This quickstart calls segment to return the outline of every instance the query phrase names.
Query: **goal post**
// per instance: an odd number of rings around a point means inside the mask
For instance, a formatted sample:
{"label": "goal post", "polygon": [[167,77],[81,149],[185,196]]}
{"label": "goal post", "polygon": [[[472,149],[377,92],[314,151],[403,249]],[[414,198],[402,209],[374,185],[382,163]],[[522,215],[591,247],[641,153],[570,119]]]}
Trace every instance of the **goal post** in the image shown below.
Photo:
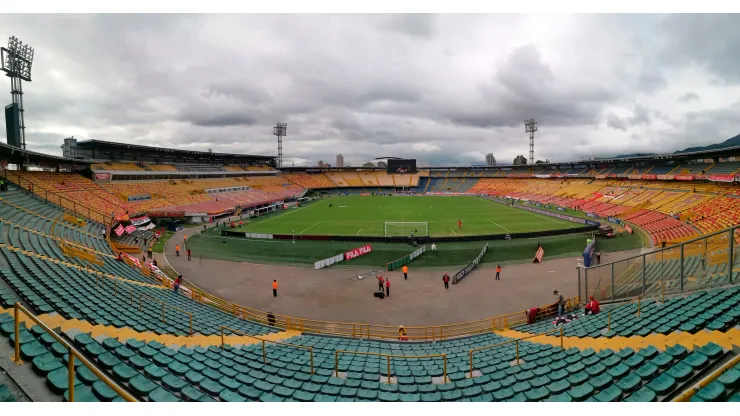
{"label": "goal post", "polygon": [[429,236],[428,223],[426,222],[385,222],[384,231],[384,235],[387,237],[398,237],[425,236]]}

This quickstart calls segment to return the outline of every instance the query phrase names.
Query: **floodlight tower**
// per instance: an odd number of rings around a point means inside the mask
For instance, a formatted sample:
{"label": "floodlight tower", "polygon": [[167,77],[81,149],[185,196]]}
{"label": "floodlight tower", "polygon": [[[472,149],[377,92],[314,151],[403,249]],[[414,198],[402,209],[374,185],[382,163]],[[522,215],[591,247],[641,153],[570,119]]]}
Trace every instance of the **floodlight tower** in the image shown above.
{"label": "floodlight tower", "polygon": [[529,134],[529,157],[530,159],[529,164],[535,164],[534,157],[534,132],[538,131],[537,122],[533,119],[529,119],[524,121],[525,128],[525,132]]}
{"label": "floodlight tower", "polygon": [[273,135],[277,136],[278,146],[278,168],[282,168],[283,161],[282,150],[282,138],[287,136],[287,123],[278,122],[273,129]]}
{"label": "floodlight tower", "polygon": [[25,150],[26,146],[24,117],[22,79],[31,83],[31,70],[34,53],[34,49],[27,44],[24,45],[18,38],[12,35],[9,39],[7,48],[4,47],[0,48],[0,56],[1,68],[11,80],[11,85],[12,105],[17,106],[19,114],[21,147]]}

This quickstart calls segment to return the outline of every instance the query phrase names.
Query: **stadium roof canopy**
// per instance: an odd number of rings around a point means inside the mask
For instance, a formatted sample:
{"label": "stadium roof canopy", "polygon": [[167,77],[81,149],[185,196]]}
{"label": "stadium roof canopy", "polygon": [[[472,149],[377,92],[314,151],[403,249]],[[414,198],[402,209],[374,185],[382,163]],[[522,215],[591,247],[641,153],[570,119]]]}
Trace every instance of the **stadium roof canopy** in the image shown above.
{"label": "stadium roof canopy", "polygon": [[274,156],[238,154],[208,152],[176,149],[120,143],[98,140],[77,141],[77,147],[91,152],[91,160],[122,160],[133,161],[137,160],[146,161],[192,163],[232,163],[236,164],[254,162],[266,162],[275,160]]}
{"label": "stadium roof canopy", "polygon": [[12,164],[36,165],[40,166],[55,167],[59,165],[73,165],[83,169],[89,165],[90,162],[58,156],[27,150],[4,143],[0,143],[0,159],[4,160]]}

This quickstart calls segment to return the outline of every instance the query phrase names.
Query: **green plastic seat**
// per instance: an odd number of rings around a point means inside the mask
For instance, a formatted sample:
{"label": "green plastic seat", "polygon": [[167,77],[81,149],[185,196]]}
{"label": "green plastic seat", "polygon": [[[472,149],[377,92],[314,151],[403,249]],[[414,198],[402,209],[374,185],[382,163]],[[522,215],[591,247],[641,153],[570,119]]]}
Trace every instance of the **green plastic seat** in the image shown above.
{"label": "green plastic seat", "polygon": [[656,393],[652,390],[646,387],[643,387],[630,395],[625,401],[628,402],[652,402],[656,400]]}
{"label": "green plastic seat", "polygon": [[573,401],[571,397],[568,393],[563,393],[551,396],[546,399],[547,402],[571,402]]}
{"label": "green plastic seat", "polygon": [[693,372],[693,368],[690,366],[682,362],[679,362],[670,367],[666,372],[666,373],[678,381],[683,381],[687,379]]}
{"label": "green plastic seat", "polygon": [[58,369],[64,366],[59,359],[51,353],[46,353],[33,359],[34,370],[38,373],[45,376],[50,372]]}
{"label": "green plastic seat", "polygon": [[[62,392],[66,391],[68,387],[68,372],[66,366],[52,371],[47,374],[47,381],[52,391],[57,394],[62,394]],[[81,381],[75,376],[74,381],[75,386],[81,385]]]}
{"label": "green plastic seat", "polygon": [[140,374],[129,380],[129,385],[134,394],[138,395],[142,397],[146,397],[149,393],[158,387],[156,384],[144,376]]}
{"label": "green plastic seat", "polygon": [[600,391],[597,395],[593,396],[596,401],[601,402],[616,402],[620,400],[622,395],[622,390],[615,385],[610,385],[612,386]]}
{"label": "green plastic seat", "polygon": [[120,396],[102,380],[98,380],[92,384],[91,389],[96,396],[101,400],[99,401],[109,402],[114,400]]}
{"label": "green plastic seat", "polygon": [[572,388],[569,392],[569,394],[574,401],[584,401],[589,398],[593,394],[594,390],[592,386],[587,383],[583,383]]}
{"label": "green plastic seat", "polygon": [[[80,386],[75,386],[74,393],[74,402],[98,402],[100,401],[93,391],[89,387],[82,385],[78,385]],[[64,401],[67,402],[69,401],[69,390],[64,392]]]}
{"label": "green plastic seat", "polygon": [[708,364],[709,360],[708,360],[707,356],[697,351],[694,351],[685,358],[682,361],[696,370],[700,369],[704,367]]}
{"label": "green plastic seat", "polygon": [[168,391],[161,387],[158,387],[150,392],[148,395],[148,399],[153,402],[178,402],[183,401]]}
{"label": "green plastic seat", "polygon": [[187,385],[181,390],[181,394],[186,401],[193,402],[199,401],[199,400],[206,395],[191,385]]}
{"label": "green plastic seat", "polygon": [[646,386],[652,390],[658,395],[665,395],[675,388],[677,383],[675,379],[666,372],[664,372],[657,377],[650,381]]}
{"label": "green plastic seat", "polygon": [[172,374],[168,374],[163,377],[161,381],[163,386],[170,390],[174,392],[179,392],[189,384],[183,379]]}
{"label": "green plastic seat", "polygon": [[635,374],[644,380],[649,380],[655,376],[658,371],[658,367],[654,364],[649,362],[644,364],[635,371]]}

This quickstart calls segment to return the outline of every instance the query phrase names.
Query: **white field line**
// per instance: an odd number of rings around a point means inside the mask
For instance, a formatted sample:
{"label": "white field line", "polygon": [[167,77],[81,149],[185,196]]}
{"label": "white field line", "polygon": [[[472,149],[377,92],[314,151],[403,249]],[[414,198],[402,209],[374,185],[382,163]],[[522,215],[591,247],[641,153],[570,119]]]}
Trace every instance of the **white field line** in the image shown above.
{"label": "white field line", "polygon": [[200,235],[196,235],[192,237],[210,238],[225,239],[231,239],[245,241],[256,241],[274,243],[292,243],[292,240],[286,240],[264,239],[253,239],[241,237],[214,236]]}
{"label": "white field line", "polygon": [[318,221],[318,222],[299,232],[298,234],[302,235],[303,233],[319,224],[323,222],[322,221]]}
{"label": "white field line", "polygon": [[451,230],[453,233],[453,234],[457,235],[457,233],[453,230],[455,229],[451,229]]}
{"label": "white field line", "polygon": [[489,220],[490,222],[499,227],[507,231],[507,232],[511,232],[512,231],[507,228],[497,223],[492,220]]}

